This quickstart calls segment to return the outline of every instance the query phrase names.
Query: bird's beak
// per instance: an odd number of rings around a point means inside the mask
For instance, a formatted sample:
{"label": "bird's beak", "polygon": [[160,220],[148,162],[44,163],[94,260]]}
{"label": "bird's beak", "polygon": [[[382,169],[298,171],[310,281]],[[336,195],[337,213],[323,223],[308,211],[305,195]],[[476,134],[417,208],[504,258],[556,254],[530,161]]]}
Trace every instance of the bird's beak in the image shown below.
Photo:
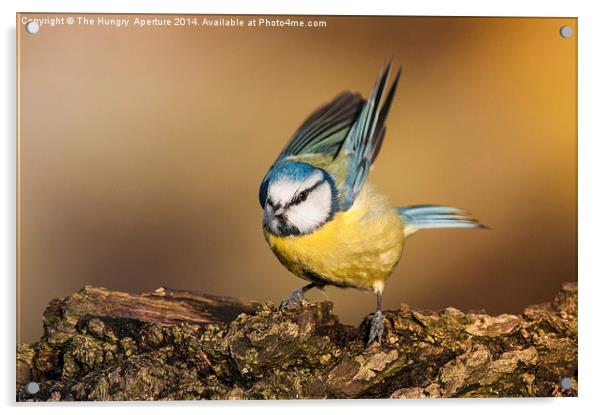
{"label": "bird's beak", "polygon": [[266,205],[265,209],[264,210],[264,223],[267,227],[274,219],[278,222],[282,222],[285,218],[284,213],[284,209],[282,208],[281,207],[274,211],[272,206]]}

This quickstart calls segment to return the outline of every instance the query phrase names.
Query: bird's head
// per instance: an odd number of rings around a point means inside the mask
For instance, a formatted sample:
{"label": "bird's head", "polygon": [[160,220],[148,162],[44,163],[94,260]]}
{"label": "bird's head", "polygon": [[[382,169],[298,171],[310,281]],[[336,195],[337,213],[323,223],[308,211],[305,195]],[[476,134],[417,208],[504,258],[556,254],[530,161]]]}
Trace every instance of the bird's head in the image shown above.
{"label": "bird's head", "polygon": [[302,162],[287,162],[280,165],[275,166],[266,182],[262,186],[260,197],[264,210],[263,226],[269,232],[278,236],[292,236],[309,234],[330,220],[333,216],[337,209],[337,192],[335,183],[331,175],[324,170]]}

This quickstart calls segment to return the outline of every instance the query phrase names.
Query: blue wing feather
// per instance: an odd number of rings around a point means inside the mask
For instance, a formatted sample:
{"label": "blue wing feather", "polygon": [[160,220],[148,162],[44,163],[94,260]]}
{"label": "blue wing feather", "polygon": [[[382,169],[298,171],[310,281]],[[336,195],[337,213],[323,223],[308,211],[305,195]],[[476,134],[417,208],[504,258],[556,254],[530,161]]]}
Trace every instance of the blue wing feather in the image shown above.
{"label": "blue wing feather", "polygon": [[363,105],[364,101],[360,94],[355,94],[344,91],[327,104],[319,108],[310,115],[298,129],[283,150],[278,159],[291,155],[306,154],[324,154],[334,156],[344,141],[347,134]]}
{"label": "blue wing feather", "polygon": [[382,71],[368,99],[364,105],[357,119],[351,128],[345,141],[341,147],[339,157],[348,157],[348,169],[340,200],[341,210],[346,210],[350,208],[361,191],[369,173],[371,166],[378,154],[383,142],[385,131],[385,121],[393,99],[401,71],[398,71],[390,87],[383,103],[381,103],[388,77],[391,70],[391,62],[389,62]]}
{"label": "blue wing feather", "polygon": [[268,171],[260,186],[259,197],[261,207],[265,205],[266,193],[274,166],[291,156],[303,154],[320,154],[330,156],[334,160],[344,157],[348,168],[339,199],[341,211],[349,209],[361,191],[368,175],[372,164],[376,158],[382,145],[385,132],[385,121],[392,102],[400,74],[399,69],[382,103],[381,103],[391,68],[390,61],[382,71],[368,99],[364,100],[359,93],[342,92],[330,102],[314,111],[297,130]]}

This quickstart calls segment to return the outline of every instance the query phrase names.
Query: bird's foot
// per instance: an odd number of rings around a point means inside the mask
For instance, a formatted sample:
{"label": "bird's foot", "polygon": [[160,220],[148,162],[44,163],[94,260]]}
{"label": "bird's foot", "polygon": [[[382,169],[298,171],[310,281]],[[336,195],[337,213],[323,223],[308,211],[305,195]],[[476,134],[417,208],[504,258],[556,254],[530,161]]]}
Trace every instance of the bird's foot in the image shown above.
{"label": "bird's foot", "polygon": [[291,309],[297,307],[301,302],[301,301],[305,300],[304,296],[304,292],[302,288],[298,288],[292,292],[289,296],[282,300],[279,306],[279,310]]}
{"label": "bird's foot", "polygon": [[373,341],[377,340],[380,342],[384,332],[384,317],[381,311],[377,310],[374,315],[371,321],[369,335],[367,345],[370,345]]}

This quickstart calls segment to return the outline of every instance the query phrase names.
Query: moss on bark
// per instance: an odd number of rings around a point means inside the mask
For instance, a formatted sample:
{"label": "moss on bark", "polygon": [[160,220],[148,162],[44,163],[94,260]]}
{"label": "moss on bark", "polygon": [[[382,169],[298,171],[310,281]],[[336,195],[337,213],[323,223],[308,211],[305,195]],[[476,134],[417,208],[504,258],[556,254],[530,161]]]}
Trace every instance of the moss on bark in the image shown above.
{"label": "moss on bark", "polygon": [[[364,341],[370,315],[358,328],[340,324],[329,302],[305,303],[297,309],[279,313],[272,304],[189,292],[161,289],[147,294],[131,294],[87,287],[63,299],[52,299],[44,315],[44,334],[38,343],[17,346],[17,401],[97,400],[252,399],[355,398],[491,397],[512,396],[577,396],[577,283],[565,283],[552,302],[529,307],[520,315],[465,313],[453,308],[435,312],[406,307],[385,312],[387,331],[382,343],[364,347]],[[33,395],[27,392],[28,382],[37,382],[41,389]]]}

